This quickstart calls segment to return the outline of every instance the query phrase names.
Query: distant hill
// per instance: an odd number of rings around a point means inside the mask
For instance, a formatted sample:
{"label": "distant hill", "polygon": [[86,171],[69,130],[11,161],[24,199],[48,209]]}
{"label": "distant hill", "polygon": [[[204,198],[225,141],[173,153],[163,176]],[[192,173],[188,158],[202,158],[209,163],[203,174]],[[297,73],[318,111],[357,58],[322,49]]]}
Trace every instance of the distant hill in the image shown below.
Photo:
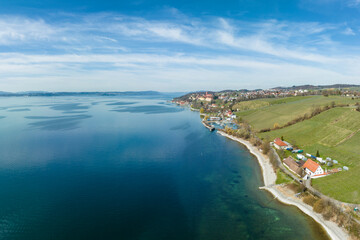
{"label": "distant hill", "polygon": [[0,91],[0,96],[145,96],[162,95],[167,93],[163,93],[155,91],[136,91],[114,92],[54,92],[38,91],[16,92],[16,93]]}
{"label": "distant hill", "polygon": [[334,88],[339,89],[344,89],[356,87],[360,87],[360,85],[350,84],[335,84],[331,85],[304,85],[288,87],[276,87],[271,89],[291,90],[298,90],[303,89],[314,90],[329,89]]}

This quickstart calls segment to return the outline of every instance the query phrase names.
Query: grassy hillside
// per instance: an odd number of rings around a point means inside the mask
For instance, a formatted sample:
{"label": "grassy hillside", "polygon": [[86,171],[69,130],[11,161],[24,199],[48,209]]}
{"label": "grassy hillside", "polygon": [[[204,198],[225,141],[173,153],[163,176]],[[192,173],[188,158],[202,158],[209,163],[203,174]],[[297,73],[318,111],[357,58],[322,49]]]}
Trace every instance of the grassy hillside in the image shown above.
{"label": "grassy hillside", "polygon": [[267,101],[255,100],[251,101],[248,101],[240,102],[236,104],[232,107],[233,110],[238,111],[242,111],[255,109],[259,109],[259,108],[268,106],[271,104]]}
{"label": "grassy hillside", "polygon": [[261,101],[266,101],[270,103],[270,106],[250,110],[242,111],[236,113],[238,116],[248,121],[251,126],[256,130],[267,128],[272,128],[276,122],[281,126],[294,119],[305,114],[305,113],[309,113],[317,106],[322,106],[331,104],[331,102],[342,103],[346,104],[349,103],[355,103],[355,101],[349,98],[334,96],[329,97],[317,96],[308,96],[306,97],[295,97],[280,99],[264,99]]}
{"label": "grassy hillside", "polygon": [[343,171],[337,174],[323,178],[313,180],[313,185],[325,194],[345,202],[360,203],[360,131],[360,113],[351,108],[334,108],[320,114],[311,119],[307,120],[285,128],[266,133],[258,134],[262,137],[268,137],[273,138],[283,136],[288,141],[296,144],[300,146],[307,152],[315,154],[318,149],[322,157],[330,157],[339,161],[341,164],[349,167],[351,171]]}

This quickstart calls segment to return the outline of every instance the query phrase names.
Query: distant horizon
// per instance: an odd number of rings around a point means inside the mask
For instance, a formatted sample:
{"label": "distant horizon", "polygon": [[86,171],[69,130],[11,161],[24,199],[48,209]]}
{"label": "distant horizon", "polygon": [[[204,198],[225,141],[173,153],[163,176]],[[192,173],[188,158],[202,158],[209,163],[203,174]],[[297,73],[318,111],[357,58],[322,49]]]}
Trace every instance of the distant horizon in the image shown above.
{"label": "distant horizon", "polygon": [[291,88],[296,87],[294,88],[310,86],[315,87],[335,87],[336,85],[340,85],[346,87],[360,87],[360,84],[345,84],[335,83],[337,84],[325,85],[314,85],[310,84],[300,85],[284,86],[280,86],[263,89],[264,88],[250,89],[243,88],[233,89],[209,90],[196,90],[190,91],[192,90],[186,91],[169,91],[147,90],[128,90],[120,91],[116,90],[106,91],[72,91],[54,91],[40,90],[18,91],[19,92],[1,91],[0,89],[0,94],[20,94],[25,93],[23,94],[32,93],[45,93],[43,94],[50,93],[166,93],[181,93],[202,92],[218,92],[230,90],[235,91],[246,90],[250,91],[261,90],[266,90],[284,88]]}

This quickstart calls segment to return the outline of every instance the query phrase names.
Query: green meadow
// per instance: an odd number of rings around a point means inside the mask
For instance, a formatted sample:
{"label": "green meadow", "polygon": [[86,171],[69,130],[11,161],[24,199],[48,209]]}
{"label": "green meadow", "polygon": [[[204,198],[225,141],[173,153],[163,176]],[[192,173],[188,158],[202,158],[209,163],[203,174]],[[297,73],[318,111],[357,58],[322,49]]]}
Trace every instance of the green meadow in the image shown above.
{"label": "green meadow", "polygon": [[[237,112],[236,114],[243,119],[250,123],[251,126],[256,130],[260,130],[266,128],[272,128],[276,122],[278,124],[281,126],[294,119],[300,116],[302,116],[306,113],[310,113],[315,107],[320,106],[328,105],[332,102],[344,104],[351,104],[356,102],[350,98],[335,96],[328,97],[318,96],[307,96],[305,97],[294,97],[279,99],[266,99],[260,100],[271,104],[267,107],[262,107],[255,109],[246,110]],[[253,102],[252,100],[247,102]]]}
{"label": "green meadow", "polygon": [[318,150],[322,158],[330,157],[339,161],[339,166],[348,166],[351,170],[342,172],[329,176],[313,180],[313,186],[325,194],[341,201],[353,203],[360,203],[360,112],[355,111],[353,106],[357,101],[350,98],[313,96],[315,97],[301,97],[295,102],[293,97],[290,101],[279,104],[273,104],[267,107],[249,111],[245,111],[237,114],[247,120],[252,127],[257,130],[273,126],[274,122],[281,125],[309,111],[316,106],[330,104],[331,102],[351,104],[351,107],[339,107],[328,110],[310,119],[292,125],[285,128],[257,134],[262,138],[270,137],[271,139],[283,136],[285,140],[302,148],[306,152],[315,155]]}
{"label": "green meadow", "polygon": [[268,106],[271,104],[267,101],[258,100],[254,100],[252,101],[246,101],[240,102],[236,104],[232,107],[233,110],[240,111],[250,110],[255,109],[259,109],[259,108]]}

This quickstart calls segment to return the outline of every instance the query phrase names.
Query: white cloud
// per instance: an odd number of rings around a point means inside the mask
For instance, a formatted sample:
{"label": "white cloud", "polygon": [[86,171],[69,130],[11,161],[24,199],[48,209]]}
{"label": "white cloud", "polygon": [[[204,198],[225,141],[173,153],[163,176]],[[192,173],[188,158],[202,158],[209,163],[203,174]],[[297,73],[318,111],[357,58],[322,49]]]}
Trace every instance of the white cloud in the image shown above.
{"label": "white cloud", "polygon": [[348,35],[356,35],[354,31],[352,31],[354,30],[349,27],[347,27],[343,32],[343,34]]}
{"label": "white cloud", "polygon": [[360,0],[348,0],[348,3],[347,3],[349,7],[359,7],[360,5]]}
{"label": "white cloud", "polygon": [[30,19],[20,17],[8,16],[2,16],[0,19],[0,45],[14,45],[29,41],[36,41],[47,40],[56,33],[55,29],[53,28],[42,20]]}
{"label": "white cloud", "polygon": [[113,90],[111,84],[118,90],[139,90],[150,89],[170,91],[203,89],[205,85],[214,89],[229,88],[247,88],[269,87],[279,85],[307,83],[311,81],[354,82],[360,73],[360,61],[357,53],[351,47],[335,41],[331,37],[344,31],[342,26],[312,22],[292,22],[278,21],[273,19],[259,22],[245,22],[221,18],[215,18],[205,21],[187,18],[177,13],[184,21],[177,19],[170,21],[139,18],[103,13],[105,14],[67,16],[68,21],[54,20],[34,19],[18,16],[0,16],[0,74],[2,78],[0,82],[0,90],[18,91],[23,90],[57,90],[61,91],[84,90]]}
{"label": "white cloud", "polygon": [[[280,85],[289,85],[295,82],[299,84],[313,82],[319,83],[340,82],[357,82],[356,75],[360,74],[360,59],[341,59],[345,66],[325,67],[306,66],[284,62],[267,62],[254,59],[242,58],[235,56],[201,57],[202,56],[133,54],[103,55],[92,54],[88,55],[61,55],[51,56],[15,54],[0,54],[0,74],[2,78],[0,89],[5,89],[11,91],[40,90],[61,91],[82,91],[137,90],[152,89],[166,91],[184,91],[202,89],[206,87],[213,90],[218,90],[226,88],[263,88]],[[351,68],[344,67],[351,62]]]}

